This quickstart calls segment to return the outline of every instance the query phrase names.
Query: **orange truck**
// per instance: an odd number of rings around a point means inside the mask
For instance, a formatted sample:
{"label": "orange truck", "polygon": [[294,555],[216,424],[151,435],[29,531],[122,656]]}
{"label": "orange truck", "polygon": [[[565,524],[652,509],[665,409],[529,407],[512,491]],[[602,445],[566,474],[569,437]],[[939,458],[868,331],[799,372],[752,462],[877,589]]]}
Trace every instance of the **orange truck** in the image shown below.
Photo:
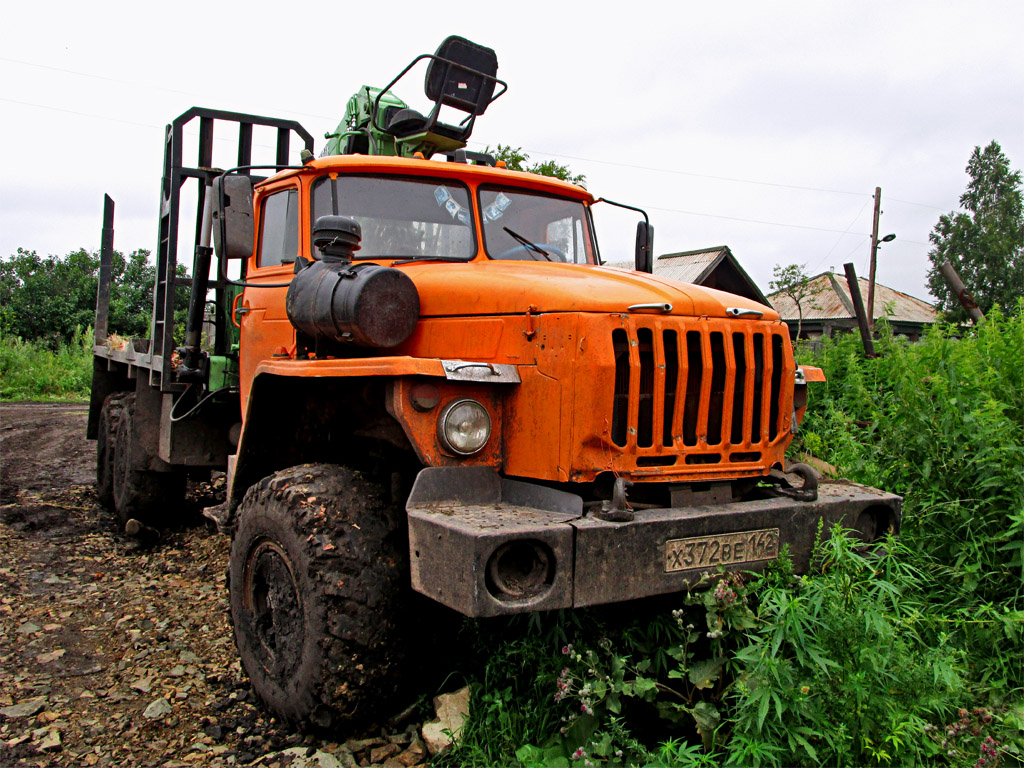
{"label": "orange truck", "polygon": [[[901,498],[851,483],[821,483],[809,466],[787,464],[785,454],[805,410],[808,382],[822,379],[820,370],[796,365],[786,325],[771,308],[744,298],[651,275],[653,230],[646,219],[638,224],[634,271],[604,267],[592,219],[594,206],[609,204],[575,184],[511,169],[464,148],[475,120],[504,89],[493,50],[452,36],[433,54],[421,55],[385,89],[361,88],[318,159],[309,133],[295,122],[194,108],[167,126],[152,334],[118,347],[106,338],[112,206],[105,223],[88,437],[97,439],[97,486],[101,500],[128,526],[166,524],[179,515],[187,478],[227,471],[227,500],[206,513],[230,537],[230,605],[237,647],[257,693],[279,717],[320,726],[370,716],[398,685],[410,645],[412,606],[440,604],[472,618],[620,602],[687,590],[711,572],[760,569],[786,548],[798,571],[807,569],[817,532],[839,522],[869,543],[900,527]],[[429,115],[410,109],[389,90],[400,77],[425,61]],[[177,257],[187,185],[195,185],[196,219],[191,279],[178,274]],[[237,130],[237,168],[212,168],[214,131]],[[264,166],[253,163],[254,131],[275,134],[274,158]],[[198,163],[184,166],[185,128],[198,122]],[[190,299],[184,327],[176,332],[175,298]],[[441,122],[441,108],[466,114],[460,124]],[[301,164],[287,165],[292,142],[302,142]]]}

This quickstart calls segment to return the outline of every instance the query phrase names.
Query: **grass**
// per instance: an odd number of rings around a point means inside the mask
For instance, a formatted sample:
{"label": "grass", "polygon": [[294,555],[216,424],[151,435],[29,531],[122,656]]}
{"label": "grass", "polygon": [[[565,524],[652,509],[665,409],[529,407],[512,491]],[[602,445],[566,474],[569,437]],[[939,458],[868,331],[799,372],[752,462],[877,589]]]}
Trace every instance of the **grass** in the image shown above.
{"label": "grass", "polygon": [[54,350],[33,342],[28,342],[16,337],[0,337],[0,401],[80,401],[88,399],[92,380],[93,358],[91,349],[92,333],[91,328],[78,333],[74,342]]}

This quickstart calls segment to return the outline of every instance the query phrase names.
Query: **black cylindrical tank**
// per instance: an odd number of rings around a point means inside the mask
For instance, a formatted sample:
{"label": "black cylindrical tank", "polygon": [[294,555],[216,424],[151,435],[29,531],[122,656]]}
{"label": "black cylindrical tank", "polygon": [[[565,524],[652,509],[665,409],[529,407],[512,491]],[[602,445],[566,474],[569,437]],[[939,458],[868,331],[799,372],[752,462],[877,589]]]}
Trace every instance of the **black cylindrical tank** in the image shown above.
{"label": "black cylindrical tank", "polygon": [[399,270],[374,264],[356,264],[326,260],[315,262],[294,275],[286,296],[286,308],[289,319],[296,328],[310,336],[344,342],[364,347],[394,347],[409,338],[416,326],[419,314],[418,292],[410,278]]}

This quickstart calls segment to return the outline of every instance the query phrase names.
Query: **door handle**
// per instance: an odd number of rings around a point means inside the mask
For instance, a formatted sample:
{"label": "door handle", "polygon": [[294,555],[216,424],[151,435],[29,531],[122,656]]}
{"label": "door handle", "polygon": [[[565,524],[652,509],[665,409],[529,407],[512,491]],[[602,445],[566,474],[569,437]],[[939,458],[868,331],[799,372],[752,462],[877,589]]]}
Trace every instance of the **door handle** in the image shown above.
{"label": "door handle", "polygon": [[243,298],[244,294],[240,292],[235,298],[232,305],[231,319],[234,326],[241,328],[240,323],[235,317],[246,314],[250,312],[250,308],[245,306],[240,307],[238,306],[239,300]]}

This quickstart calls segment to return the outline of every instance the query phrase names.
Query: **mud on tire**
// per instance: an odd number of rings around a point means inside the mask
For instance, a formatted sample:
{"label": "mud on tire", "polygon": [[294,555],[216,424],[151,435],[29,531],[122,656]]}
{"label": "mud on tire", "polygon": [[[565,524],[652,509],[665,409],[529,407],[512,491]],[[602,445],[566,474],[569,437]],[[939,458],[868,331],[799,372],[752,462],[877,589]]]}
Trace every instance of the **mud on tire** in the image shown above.
{"label": "mud on tire", "polygon": [[173,520],[175,510],[183,504],[185,489],[185,476],[179,472],[160,472],[147,469],[150,458],[136,436],[136,393],[128,393],[121,401],[121,412],[117,420],[116,436],[114,442],[112,476],[112,491],[115,511],[118,519],[123,526],[131,517],[153,526],[162,526]]}
{"label": "mud on tire", "polygon": [[114,451],[118,427],[124,406],[124,401],[129,393],[117,392],[110,395],[104,400],[99,416],[97,440],[96,485],[98,500],[101,506],[110,511],[115,511],[114,492]]}
{"label": "mud on tire", "polygon": [[360,472],[332,465],[308,464],[277,472],[249,489],[238,510],[238,526],[232,541],[229,570],[231,614],[239,656],[256,692],[274,714],[300,726],[327,729],[339,723],[365,721],[381,711],[396,693],[403,664],[406,615],[404,609],[409,596],[407,546],[387,490]]}

